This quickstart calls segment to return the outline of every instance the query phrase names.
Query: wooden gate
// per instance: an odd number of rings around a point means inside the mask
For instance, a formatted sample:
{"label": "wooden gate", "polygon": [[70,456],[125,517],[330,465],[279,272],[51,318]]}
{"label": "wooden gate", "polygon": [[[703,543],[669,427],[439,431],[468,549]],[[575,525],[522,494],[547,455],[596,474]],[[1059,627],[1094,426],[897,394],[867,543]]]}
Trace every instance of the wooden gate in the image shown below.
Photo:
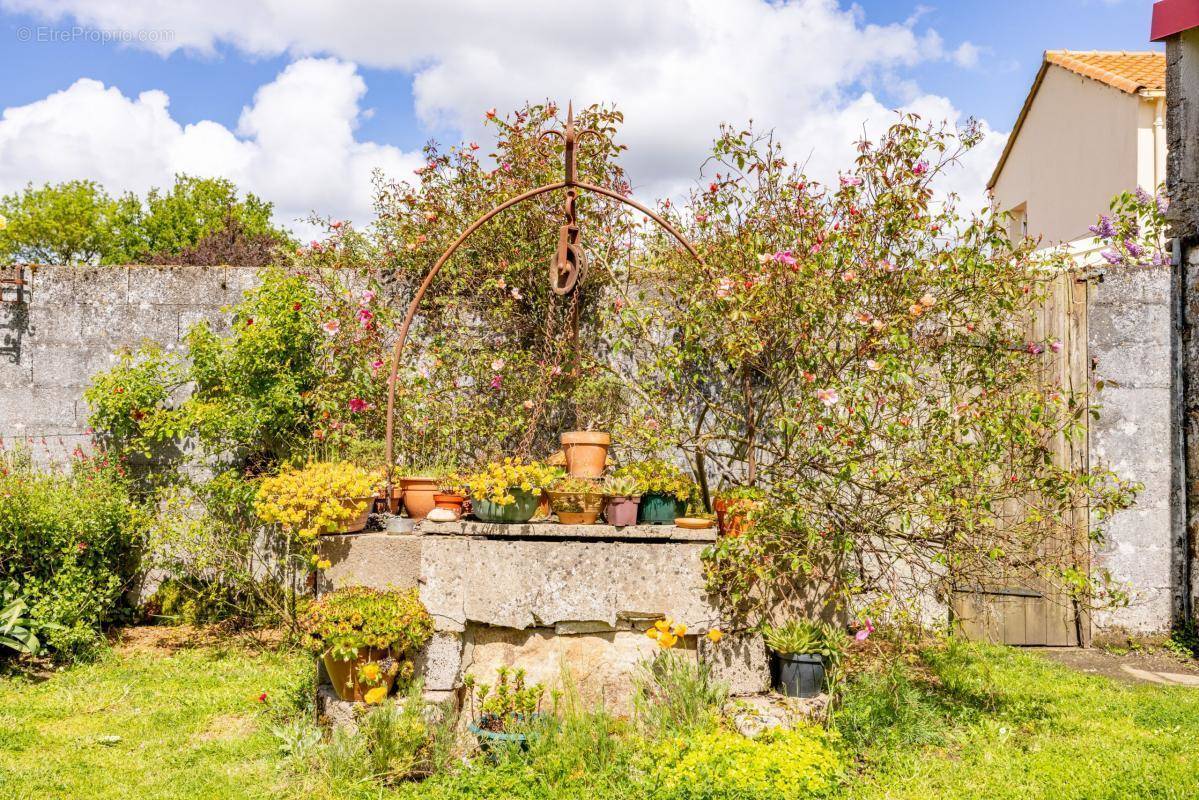
{"label": "wooden gate", "polygon": [[[1071,598],[1050,589],[1033,574],[997,576],[985,585],[961,586],[954,591],[950,613],[955,630],[970,639],[1015,645],[1084,646],[1090,643],[1090,624],[1088,616]],[[1066,390],[1087,398],[1089,390],[1089,357],[1087,339],[1088,284],[1085,278],[1073,271],[1060,273],[1054,280],[1045,301],[1031,320],[1028,332],[1030,341],[1061,341],[1060,351],[1049,350],[1037,357],[1043,359],[1045,380],[1061,384]],[[1045,546],[1066,549],[1073,563],[1082,570],[1089,570],[1089,509],[1085,506],[1073,508],[1071,531]],[[1054,448],[1054,463],[1083,471],[1089,467],[1087,435],[1070,439],[1060,434]]]}

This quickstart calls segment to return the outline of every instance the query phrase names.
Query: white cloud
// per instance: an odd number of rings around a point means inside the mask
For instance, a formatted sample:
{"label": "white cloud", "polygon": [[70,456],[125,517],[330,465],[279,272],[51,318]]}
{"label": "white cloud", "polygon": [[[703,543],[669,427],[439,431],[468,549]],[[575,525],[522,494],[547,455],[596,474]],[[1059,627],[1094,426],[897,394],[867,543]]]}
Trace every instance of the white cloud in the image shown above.
{"label": "white cloud", "polygon": [[[492,0],[424,0],[346,5],[313,0],[174,0],[0,0],[0,5],[64,24],[71,22],[108,30],[172,32],[145,46],[164,54],[178,50],[211,53],[229,45],[253,56],[324,55],[375,68],[398,69],[410,74],[417,117],[430,128],[451,128],[472,139],[482,136],[482,109],[515,107],[527,100],[573,98],[577,105],[613,101],[625,114],[626,166],[641,198],[675,193],[693,180],[721,121],[775,128],[794,157],[808,157],[813,175],[828,178],[852,158],[852,143],[864,126],[874,134],[894,117],[876,98],[878,90],[892,91],[905,105],[956,120],[962,115],[948,99],[923,93],[904,71],[925,61],[970,66],[980,49],[967,42],[948,48],[934,29],[919,29],[920,15],[889,25],[869,24],[862,9],[829,0],[681,0],[596,2],[543,0],[503,3]],[[407,176],[406,157],[393,148],[355,141],[353,129],[363,84],[347,62],[299,61],[259,92],[234,134],[209,122],[181,129],[188,142],[157,158],[236,173],[252,188],[290,209],[315,207],[336,214],[359,215],[367,198],[361,165],[372,157],[387,171]],[[126,99],[121,124],[139,124],[139,136],[171,125],[164,101]],[[967,198],[980,198],[986,170],[976,165],[955,176]],[[321,93],[319,107],[308,91]]]}
{"label": "white cloud", "polygon": [[29,181],[39,183],[81,178],[94,179],[114,191],[132,190],[142,192],[154,185],[169,185],[175,172],[231,178],[240,186],[275,202],[279,221],[302,232],[306,227],[295,222],[315,210],[362,220],[370,218],[372,169],[380,168],[392,174],[409,174],[421,159],[396,148],[355,140],[354,130],[366,86],[353,65],[333,59],[302,59],[290,65],[271,82],[258,89],[252,105],[244,108],[236,132],[209,120],[182,126],[169,114],[169,98],[161,91],[147,91],[133,99],[92,79],[80,79],[68,88],[28,105],[6,109],[0,119],[0,192],[14,191]]}
{"label": "white cloud", "polygon": [[980,58],[983,49],[968,41],[964,41],[953,52],[951,58],[957,65],[967,68],[975,68],[979,63]]}

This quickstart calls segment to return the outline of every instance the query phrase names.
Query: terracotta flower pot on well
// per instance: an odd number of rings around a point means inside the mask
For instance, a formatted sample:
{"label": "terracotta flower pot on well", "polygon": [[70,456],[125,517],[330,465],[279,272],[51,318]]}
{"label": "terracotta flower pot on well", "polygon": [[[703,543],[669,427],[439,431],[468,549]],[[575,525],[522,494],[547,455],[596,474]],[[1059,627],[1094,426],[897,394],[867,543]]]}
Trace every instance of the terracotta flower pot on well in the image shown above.
{"label": "terracotta flower pot on well", "polygon": [[588,525],[595,524],[604,506],[604,495],[599,492],[566,492],[548,491],[551,506],[560,524],[575,525]]}
{"label": "terracotta flower pot on well", "polygon": [[400,479],[400,484],[403,491],[403,506],[409,517],[415,520],[423,519],[432,509],[436,507],[435,496],[440,493],[440,480],[435,477],[409,477]]}
{"label": "terracotta flower pot on well", "polygon": [[571,476],[585,478],[599,478],[606,468],[608,451],[611,444],[611,435],[604,432],[582,431],[561,433],[560,441],[565,455],[567,470]]}
{"label": "terracotta flower pot on well", "polygon": [[402,507],[403,490],[401,485],[397,484],[392,486],[389,493],[386,487],[379,490],[377,497],[377,505],[379,511],[391,514],[398,514]]}
{"label": "terracotta flower pot on well", "polygon": [[434,495],[435,508],[448,510],[454,513],[457,519],[462,516],[465,499],[463,495],[452,493],[439,493]]}
{"label": "terracotta flower pot on well", "polygon": [[[396,672],[389,668],[395,662],[390,650],[375,648],[360,648],[357,657],[352,660],[336,660],[328,653],[321,657],[333,687],[339,698],[346,701],[363,702],[367,691],[382,684],[390,692],[395,680]],[[373,684],[363,679],[362,668],[371,663],[379,664],[379,676]]]}
{"label": "terracotta flower pot on well", "polygon": [[331,533],[356,533],[364,530],[368,522],[375,497],[371,496],[356,498],[345,498],[341,500],[341,504],[347,511],[355,512],[355,516],[349,519],[339,530]]}

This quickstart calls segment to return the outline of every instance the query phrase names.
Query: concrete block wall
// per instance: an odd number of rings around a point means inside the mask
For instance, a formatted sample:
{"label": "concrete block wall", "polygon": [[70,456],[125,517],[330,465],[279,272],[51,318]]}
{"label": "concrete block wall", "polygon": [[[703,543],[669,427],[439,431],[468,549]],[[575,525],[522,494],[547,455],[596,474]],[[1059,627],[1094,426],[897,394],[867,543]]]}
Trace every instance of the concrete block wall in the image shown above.
{"label": "concrete block wall", "polygon": [[1129,585],[1132,597],[1129,607],[1096,613],[1094,622],[1098,631],[1117,629],[1137,633],[1157,633],[1167,630],[1182,604],[1182,577],[1187,557],[1180,499],[1181,473],[1180,430],[1176,410],[1178,384],[1175,375],[1176,340],[1173,310],[1173,279],[1169,267],[1135,269],[1109,268],[1091,286],[1088,307],[1088,345],[1094,383],[1090,403],[1100,414],[1089,426],[1090,464],[1109,467],[1122,477],[1144,485],[1133,508],[1117,513],[1104,526],[1106,538],[1093,554],[1093,566],[1108,569],[1116,579]]}
{"label": "concrete block wall", "polygon": [[77,444],[88,444],[88,410],[82,396],[93,374],[116,364],[122,351],[135,349],[146,340],[170,349],[177,348],[190,326],[204,319],[219,330],[227,328],[229,315],[221,309],[237,302],[257,281],[256,269],[225,266],[110,266],[94,267],[30,266],[4,269],[8,277],[19,271],[26,282],[18,303],[15,290],[6,287],[0,305],[0,434],[6,447],[19,439],[29,444],[38,460],[64,459]]}

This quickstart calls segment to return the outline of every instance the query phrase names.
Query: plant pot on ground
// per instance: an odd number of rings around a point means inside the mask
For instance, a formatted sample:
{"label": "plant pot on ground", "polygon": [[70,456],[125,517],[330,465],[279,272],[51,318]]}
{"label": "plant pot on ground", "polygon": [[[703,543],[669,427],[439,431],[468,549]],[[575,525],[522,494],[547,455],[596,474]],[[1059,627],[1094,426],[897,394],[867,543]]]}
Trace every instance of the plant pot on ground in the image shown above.
{"label": "plant pot on ground", "polygon": [[476,736],[482,750],[487,750],[501,743],[527,747],[529,730],[539,719],[538,709],[544,693],[542,684],[527,684],[524,670],[519,668],[498,667],[494,685],[477,682],[473,675],[465,675],[463,682],[467,695],[471,722],[467,728]]}
{"label": "plant pot on ground", "polygon": [[560,440],[568,472],[572,477],[596,479],[602,476],[607,464],[608,451],[611,444],[611,435],[605,432],[573,431],[561,434]]}
{"label": "plant pot on ground", "polygon": [[638,511],[638,521],[647,524],[672,524],[676,518],[685,515],[688,501],[695,495],[695,485],[678,467],[661,459],[652,459],[626,465],[617,470],[614,477],[634,479],[642,491]]}
{"label": "plant pot on ground", "polygon": [[621,527],[636,524],[638,516],[638,508],[641,500],[640,487],[636,480],[627,476],[610,478],[603,487],[607,498],[604,508],[604,515],[608,524]]}
{"label": "plant pot on ground", "polygon": [[848,637],[842,630],[828,623],[806,620],[793,620],[778,626],[765,626],[763,636],[771,652],[771,666],[772,684],[776,690],[787,696],[804,698],[816,696],[825,690],[828,674],[839,662],[848,645]]}
{"label": "plant pot on ground", "polygon": [[397,478],[396,482],[391,486],[390,490],[385,486],[378,491],[377,496],[379,511],[395,515],[400,513],[402,507],[403,489]]}
{"label": "plant pot on ground", "polygon": [[561,524],[580,525],[595,524],[604,506],[604,495],[598,484],[586,478],[569,477],[556,480],[547,491],[552,509]]}
{"label": "plant pot on ground", "polygon": [[711,502],[716,515],[719,532],[725,536],[739,536],[746,530],[751,512],[766,499],[765,492],[755,487],[740,486],[718,491]]}
{"label": "plant pot on ground", "polygon": [[481,521],[495,523],[526,523],[538,512],[542,491],[561,475],[561,471],[537,462],[531,463],[512,458],[507,458],[502,461],[493,462],[475,474],[464,476],[463,481],[469,486],[471,503],[474,515]]}
{"label": "plant pot on ground", "polygon": [[349,587],[329,593],[311,604],[299,620],[306,646],[323,660],[335,691],[340,699],[371,704],[380,702],[388,696],[397,680],[407,681],[413,674],[412,656],[432,637],[433,620],[417,597],[417,591],[383,591],[361,587]]}

